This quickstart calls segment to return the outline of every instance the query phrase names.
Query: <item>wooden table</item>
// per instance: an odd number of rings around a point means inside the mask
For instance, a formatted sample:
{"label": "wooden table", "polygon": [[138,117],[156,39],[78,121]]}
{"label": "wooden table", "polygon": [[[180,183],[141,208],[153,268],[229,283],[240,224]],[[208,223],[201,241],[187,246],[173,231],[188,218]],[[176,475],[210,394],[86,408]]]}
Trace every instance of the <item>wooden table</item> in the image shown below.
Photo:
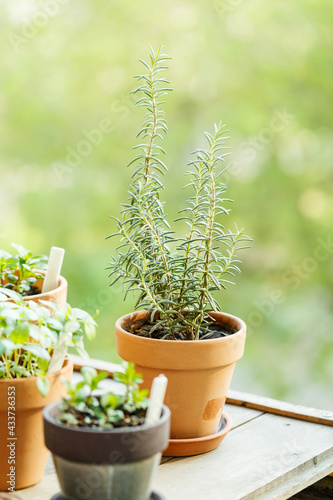
{"label": "wooden table", "polygon": [[[179,458],[165,457],[159,467],[154,483],[154,489],[165,495],[167,500],[235,500],[244,499],[249,500],[270,499],[281,500],[289,498],[302,499],[333,498],[333,477],[317,482],[333,472],[333,412],[300,407],[265,398],[230,391],[225,409],[233,418],[233,427],[220,446],[214,451],[193,457]],[[47,500],[60,490],[52,462],[50,459],[43,478],[39,484],[15,494],[22,500]],[[112,372],[118,366],[92,361],[93,365]],[[109,379],[103,383],[108,388],[120,390],[116,383]],[[297,493],[315,483],[318,485],[297,495]]]}

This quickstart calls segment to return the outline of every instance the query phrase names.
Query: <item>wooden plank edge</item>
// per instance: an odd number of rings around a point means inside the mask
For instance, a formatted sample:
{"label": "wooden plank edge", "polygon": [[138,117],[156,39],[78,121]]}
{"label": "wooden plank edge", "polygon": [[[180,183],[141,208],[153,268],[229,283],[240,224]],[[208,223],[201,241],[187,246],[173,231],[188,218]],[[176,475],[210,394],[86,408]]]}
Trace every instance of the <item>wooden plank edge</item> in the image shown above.
{"label": "wooden plank edge", "polygon": [[305,421],[324,425],[333,426],[333,412],[325,410],[317,409],[293,404],[269,398],[236,391],[229,391],[226,401],[229,404],[262,411],[278,415]]}
{"label": "wooden plank edge", "polygon": [[[301,491],[327,476],[332,470],[332,457],[331,450],[327,450],[322,453],[310,459],[301,466],[296,472],[292,470],[268,483],[254,491],[242,497],[242,500],[285,500],[290,498]],[[313,473],[309,476],[309,470]]]}
{"label": "wooden plank edge", "polygon": [[74,364],[74,371],[80,371],[83,366],[88,366],[94,368],[97,372],[106,371],[108,374],[108,378],[113,378],[115,372],[124,371],[121,365],[119,364],[109,362],[95,359],[90,359],[92,358],[85,359],[77,355],[70,355],[73,360]]}
{"label": "wooden plank edge", "polygon": [[[232,405],[241,406],[247,408],[305,421],[324,425],[333,426],[333,412],[301,406],[269,398],[230,390],[225,403]],[[74,362],[74,370],[79,371],[84,366],[90,366],[94,368],[99,372],[106,371],[109,378],[113,378],[114,372],[123,370],[122,366],[118,364],[94,359],[85,359],[75,355],[71,355]]]}

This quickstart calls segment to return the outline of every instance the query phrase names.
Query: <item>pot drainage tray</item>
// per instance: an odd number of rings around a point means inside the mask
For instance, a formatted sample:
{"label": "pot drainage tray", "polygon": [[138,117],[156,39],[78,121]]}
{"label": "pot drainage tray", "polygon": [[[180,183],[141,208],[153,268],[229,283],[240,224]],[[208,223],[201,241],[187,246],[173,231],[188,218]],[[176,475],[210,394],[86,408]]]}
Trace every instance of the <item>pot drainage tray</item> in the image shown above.
{"label": "pot drainage tray", "polygon": [[[155,491],[154,491],[151,493],[150,500],[166,500],[164,496],[163,496],[159,493]],[[66,498],[62,496],[62,494],[61,493],[57,493],[57,494],[53,496],[51,500],[66,500]]]}
{"label": "pot drainage tray", "polygon": [[214,434],[207,436],[197,438],[179,439],[170,439],[168,447],[163,453],[163,456],[189,456],[196,455],[210,451],[218,447],[226,435],[231,430],[232,424],[232,418],[225,412],[223,412],[220,421],[218,429]]}

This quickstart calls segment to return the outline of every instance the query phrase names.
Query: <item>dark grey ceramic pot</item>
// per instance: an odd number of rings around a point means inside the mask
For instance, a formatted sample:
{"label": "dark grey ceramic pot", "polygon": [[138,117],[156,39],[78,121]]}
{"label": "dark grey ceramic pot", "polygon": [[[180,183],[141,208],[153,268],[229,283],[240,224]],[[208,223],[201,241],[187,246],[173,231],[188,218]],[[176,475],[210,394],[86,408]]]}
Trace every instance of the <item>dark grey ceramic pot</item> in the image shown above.
{"label": "dark grey ceramic pot", "polygon": [[161,417],[158,423],[150,426],[141,426],[117,429],[109,429],[101,430],[66,426],[58,422],[60,400],[45,407],[43,412],[45,444],[52,454],[63,498],[69,500],[147,500],[151,498],[152,480],[157,467],[160,461],[162,451],[167,449],[170,429],[170,410],[164,405]]}

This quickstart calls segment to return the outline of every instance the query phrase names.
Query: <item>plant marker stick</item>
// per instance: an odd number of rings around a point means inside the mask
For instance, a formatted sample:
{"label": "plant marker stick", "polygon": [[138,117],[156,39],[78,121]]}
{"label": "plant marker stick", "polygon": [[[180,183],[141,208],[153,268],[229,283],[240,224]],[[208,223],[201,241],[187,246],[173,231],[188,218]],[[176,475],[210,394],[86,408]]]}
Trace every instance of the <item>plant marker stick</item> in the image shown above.
{"label": "plant marker stick", "polygon": [[53,373],[60,371],[63,365],[68,348],[68,344],[72,337],[72,333],[68,332],[63,332],[59,338],[58,343],[53,352],[51,360],[47,372],[48,374]]}
{"label": "plant marker stick", "polygon": [[60,274],[64,256],[65,251],[63,248],[55,247],[51,247],[49,258],[48,266],[42,288],[42,293],[48,292],[57,288],[57,286]]}
{"label": "plant marker stick", "polygon": [[148,408],[145,420],[145,424],[150,425],[157,423],[160,419],[162,407],[164,399],[167,386],[168,380],[166,376],[162,374],[158,375],[160,376],[154,378],[151,389]]}

